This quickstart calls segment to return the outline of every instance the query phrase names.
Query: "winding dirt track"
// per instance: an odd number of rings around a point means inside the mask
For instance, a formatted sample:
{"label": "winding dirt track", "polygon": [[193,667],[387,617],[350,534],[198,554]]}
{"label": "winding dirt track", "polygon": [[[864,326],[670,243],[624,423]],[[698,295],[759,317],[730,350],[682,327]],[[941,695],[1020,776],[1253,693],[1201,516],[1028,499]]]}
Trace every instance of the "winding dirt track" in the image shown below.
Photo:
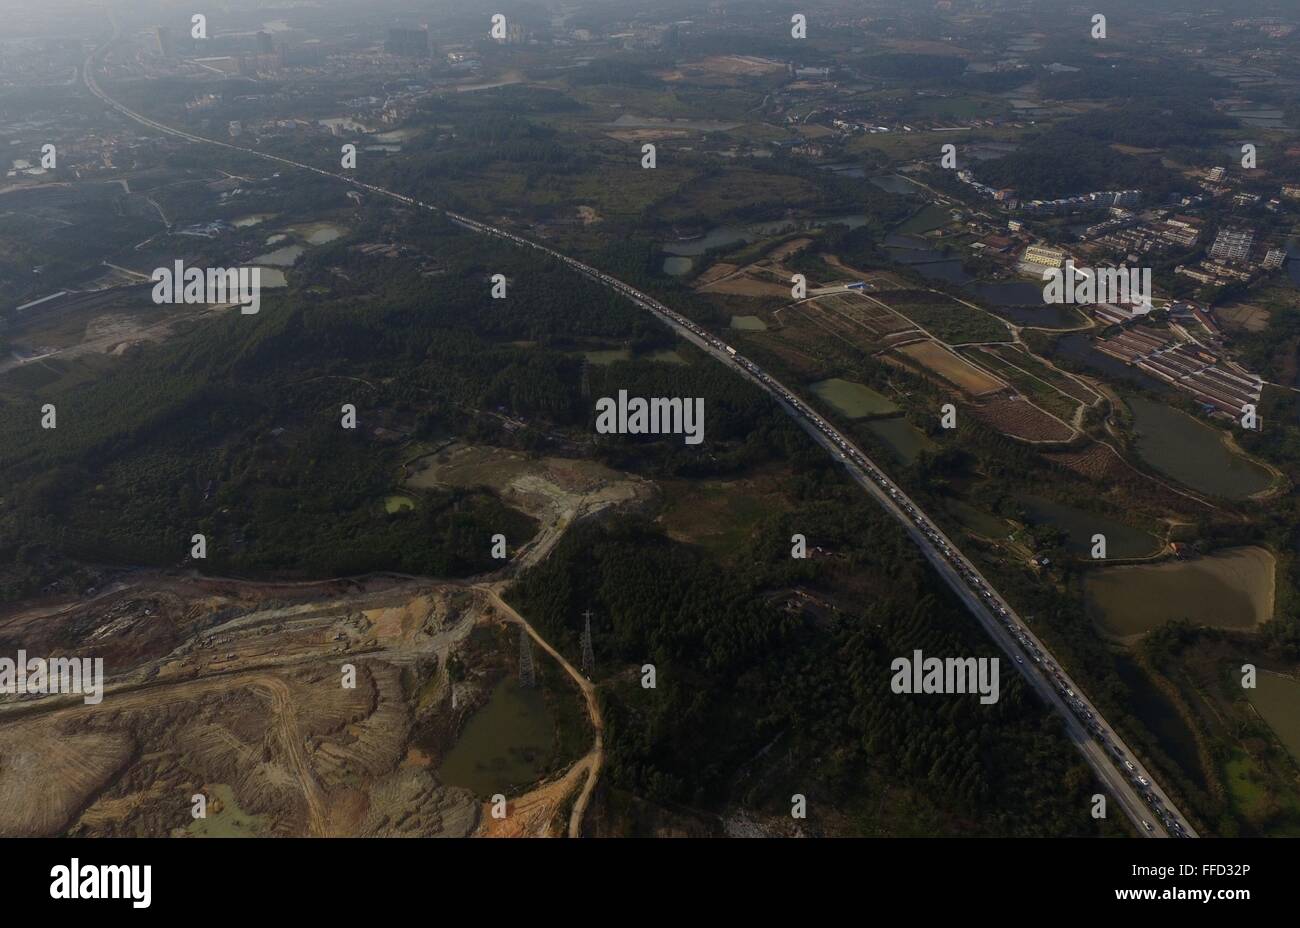
{"label": "winding dirt track", "polygon": [[474,587],[487,595],[493,606],[510,621],[520,624],[534,641],[565,669],[583,693],[594,730],[594,743],[592,751],[574,764],[573,771],[585,766],[587,773],[586,781],[571,811],[568,833],[571,838],[581,837],[582,822],[594,791],[604,761],[603,738],[603,721],[595,686],[550,644],[515,610],[500,595],[502,584],[484,585]]}
{"label": "winding dirt track", "polygon": [[265,675],[250,681],[253,688],[267,693],[277,722],[276,732],[285,754],[303,790],[309,814],[309,830],[312,835],[323,836],[328,835],[328,819],[324,799],[305,752],[302,734],[299,728],[297,709],[288,687],[282,679]]}

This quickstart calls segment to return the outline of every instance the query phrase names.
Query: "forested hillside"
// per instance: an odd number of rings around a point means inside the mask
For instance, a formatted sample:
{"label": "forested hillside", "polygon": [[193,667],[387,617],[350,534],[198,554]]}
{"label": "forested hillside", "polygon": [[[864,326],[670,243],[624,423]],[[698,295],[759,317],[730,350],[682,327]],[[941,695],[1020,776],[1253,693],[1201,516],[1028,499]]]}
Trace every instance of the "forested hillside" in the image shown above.
{"label": "forested hillside", "polygon": [[[610,777],[614,787],[667,805],[721,811],[743,804],[776,815],[787,814],[793,792],[810,797],[812,827],[834,833],[904,833],[929,829],[952,833],[1090,834],[1098,823],[1081,813],[1095,786],[1091,775],[1063,738],[1058,724],[1004,664],[1001,701],[988,708],[971,699],[936,700],[889,691],[889,662],[900,654],[992,654],[991,646],[946,593],[896,526],[851,488],[825,457],[794,448],[801,478],[790,487],[799,497],[795,512],[769,518],[731,565],[722,566],[696,547],[674,542],[649,522],[627,520],[580,526],[569,534],[549,560],[526,575],[510,595],[517,606],[576,661],[584,612],[591,610],[598,678],[604,680]],[[777,608],[774,592],[795,585],[850,594],[854,606],[829,623]],[[795,529],[844,557],[833,561],[791,560],[788,540]],[[645,662],[656,666],[657,687],[648,691],[639,684]]]}
{"label": "forested hillside", "polygon": [[[7,597],[30,592],[37,576],[68,557],[100,563],[170,565],[185,560],[194,533],[210,537],[207,565],[212,570],[276,571],[319,576],[386,568],[448,577],[489,569],[487,538],[499,531],[522,538],[532,534],[526,519],[483,491],[426,491],[416,510],[384,515],[382,501],[398,479],[404,444],[454,433],[537,445],[547,427],[585,427],[588,409],[580,404],[582,358],[546,346],[578,336],[616,338],[628,344],[658,344],[666,335],[625,303],[547,262],[485,248],[483,243],[444,227],[420,230],[418,244],[437,250],[448,272],[431,281],[413,263],[365,259],[341,245],[305,259],[303,273],[346,267],[329,293],[268,298],[258,315],[229,314],[194,326],[168,344],[145,350],[93,385],[38,387],[1,404],[0,555]],[[498,409],[537,425],[503,438],[497,420],[479,412]],[[509,268],[513,280],[508,300],[488,299],[489,277],[497,268]],[[40,411],[47,402],[57,409],[57,428],[42,429]],[[343,404],[356,406],[358,428],[346,431],[341,425]]]}

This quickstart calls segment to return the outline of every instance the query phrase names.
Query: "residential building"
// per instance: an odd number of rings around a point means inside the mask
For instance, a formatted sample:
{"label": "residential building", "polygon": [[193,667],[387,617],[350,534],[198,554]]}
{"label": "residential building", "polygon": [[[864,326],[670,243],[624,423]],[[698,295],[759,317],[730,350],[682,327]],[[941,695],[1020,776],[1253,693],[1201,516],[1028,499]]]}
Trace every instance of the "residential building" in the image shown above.
{"label": "residential building", "polygon": [[1061,268],[1067,256],[1064,251],[1046,246],[1038,245],[1028,246],[1022,258],[1022,266],[1029,270],[1044,270]]}
{"label": "residential building", "polygon": [[1219,231],[1217,238],[1210,251],[1210,256],[1220,261],[1227,261],[1240,262],[1248,259],[1254,240],[1254,231],[1245,229],[1234,229],[1226,227]]}

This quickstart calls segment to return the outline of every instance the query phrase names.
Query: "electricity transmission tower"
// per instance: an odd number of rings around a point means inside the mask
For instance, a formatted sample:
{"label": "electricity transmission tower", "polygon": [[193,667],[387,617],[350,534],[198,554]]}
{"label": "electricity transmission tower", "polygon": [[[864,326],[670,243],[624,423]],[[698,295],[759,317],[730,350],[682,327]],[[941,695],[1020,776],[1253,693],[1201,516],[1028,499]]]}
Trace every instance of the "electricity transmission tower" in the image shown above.
{"label": "electricity transmission tower", "polygon": [[594,652],[592,642],[591,621],[592,611],[588,610],[583,614],[585,619],[584,629],[581,638],[581,646],[582,650],[581,667],[583,673],[590,679],[594,673]]}
{"label": "electricity transmission tower", "polygon": [[535,669],[530,636],[525,628],[520,626],[519,655],[519,668],[520,686],[524,688],[531,688],[535,686]]}

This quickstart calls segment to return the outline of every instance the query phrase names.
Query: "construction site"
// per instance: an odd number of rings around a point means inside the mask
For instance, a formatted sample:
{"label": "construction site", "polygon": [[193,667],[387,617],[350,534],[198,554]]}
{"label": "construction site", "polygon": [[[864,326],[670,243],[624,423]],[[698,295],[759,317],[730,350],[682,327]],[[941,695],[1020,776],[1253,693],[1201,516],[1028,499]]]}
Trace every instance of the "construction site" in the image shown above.
{"label": "construction site", "polygon": [[[530,460],[491,449],[459,445],[418,464],[419,478],[432,486],[486,481],[537,516],[543,530],[496,574],[456,583],[391,574],[295,583],[204,577],[190,571],[123,571],[90,597],[50,597],[0,611],[0,650],[104,659],[104,701],[88,706],[77,696],[0,695],[0,833],[18,836],[550,836],[578,832],[601,765],[600,714],[590,683],[500,598],[516,572],[543,559],[574,520],[649,497],[648,484],[588,462],[557,459]],[[519,730],[504,699],[532,709],[526,730]]]}

